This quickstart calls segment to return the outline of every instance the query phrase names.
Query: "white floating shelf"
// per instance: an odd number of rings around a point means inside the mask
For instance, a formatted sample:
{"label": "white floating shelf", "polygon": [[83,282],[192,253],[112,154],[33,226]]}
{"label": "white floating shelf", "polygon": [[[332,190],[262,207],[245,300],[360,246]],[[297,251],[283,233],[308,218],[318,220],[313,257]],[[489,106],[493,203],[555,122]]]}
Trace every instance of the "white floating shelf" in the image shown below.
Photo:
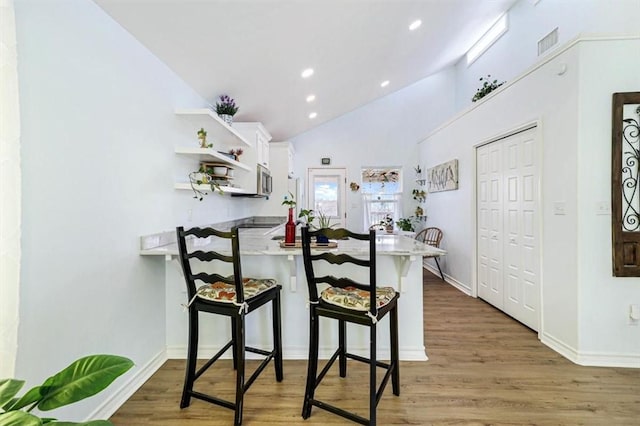
{"label": "white floating shelf", "polygon": [[210,109],[206,108],[194,108],[192,109],[176,109],[175,114],[187,117],[194,122],[194,140],[196,137],[196,133],[200,128],[204,128],[207,133],[207,141],[216,145],[221,143],[228,146],[240,145],[252,146],[242,135],[218,117],[216,113]]}
{"label": "white floating shelf", "polygon": [[210,161],[214,159],[218,162],[226,164],[235,169],[239,169],[248,171],[252,171],[254,169],[247,165],[240,162],[234,160],[218,152],[214,148],[184,147],[175,147],[175,151],[177,154],[198,155],[202,161]]}
{"label": "white floating shelf", "polygon": [[[231,187],[225,187],[221,187],[223,195],[228,194],[250,194],[251,192],[241,188]],[[174,186],[175,189],[186,190],[192,190],[190,183],[175,183]],[[207,184],[203,184],[199,185],[194,185],[196,189],[197,189],[203,192],[211,193],[211,186]]]}

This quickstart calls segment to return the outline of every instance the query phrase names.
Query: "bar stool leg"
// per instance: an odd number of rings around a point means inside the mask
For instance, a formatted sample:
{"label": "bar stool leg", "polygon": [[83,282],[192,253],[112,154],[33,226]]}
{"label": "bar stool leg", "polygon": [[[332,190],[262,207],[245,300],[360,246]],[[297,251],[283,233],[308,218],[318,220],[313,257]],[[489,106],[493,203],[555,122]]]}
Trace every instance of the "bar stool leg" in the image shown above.
{"label": "bar stool leg", "polygon": [[340,351],[339,358],[339,371],[340,377],[346,377],[347,362],[346,353],[347,350],[346,345],[346,322],[343,320],[339,320],[339,347]]}
{"label": "bar stool leg", "polygon": [[237,359],[236,382],[235,414],[234,422],[234,426],[239,426],[242,422],[243,404],[245,377],[245,344],[244,313],[234,316],[233,320],[236,322],[236,334],[234,337],[237,347]]}
{"label": "bar stool leg", "polygon": [[197,352],[199,332],[198,321],[198,311],[193,307],[189,309],[189,328],[187,361],[183,391],[181,399],[180,408],[184,408],[190,405],[191,395],[195,378],[196,365],[197,359]]}
{"label": "bar stool leg", "polygon": [[398,318],[397,305],[390,311],[390,325],[391,347],[391,364],[394,365],[394,369],[392,373],[392,386],[394,395],[399,396],[400,392],[399,355],[398,326]]}
{"label": "bar stool leg", "polygon": [[273,336],[275,353],[274,360],[276,379],[280,383],[283,379],[283,357],[282,348],[281,325],[281,305],[280,294],[279,290],[276,296],[272,303],[273,308],[272,311]]}
{"label": "bar stool leg", "polygon": [[237,351],[236,332],[237,334],[235,319],[232,317],[230,317],[231,323],[232,348],[233,364],[233,369],[237,371]]}
{"label": "bar stool leg", "polygon": [[302,417],[306,419],[310,416],[312,406],[311,401],[313,398],[316,385],[317,366],[318,362],[319,319],[315,312],[315,305],[310,305],[310,340],[308,362],[308,368],[306,386],[305,396],[302,413]]}
{"label": "bar stool leg", "polygon": [[376,370],[376,365],[377,361],[376,352],[377,347],[376,342],[377,328],[375,324],[370,325],[370,373],[369,406],[369,426],[376,426],[376,393],[377,389]]}

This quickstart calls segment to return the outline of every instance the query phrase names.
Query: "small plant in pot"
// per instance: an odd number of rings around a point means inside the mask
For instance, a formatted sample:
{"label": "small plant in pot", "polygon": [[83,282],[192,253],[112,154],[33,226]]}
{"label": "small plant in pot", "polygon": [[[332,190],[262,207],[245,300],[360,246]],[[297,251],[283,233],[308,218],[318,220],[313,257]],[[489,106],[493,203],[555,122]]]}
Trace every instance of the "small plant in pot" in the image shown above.
{"label": "small plant in pot", "polygon": [[[308,226],[317,230],[333,228],[336,224],[331,224],[331,218],[322,211],[315,212],[314,210],[310,209],[304,209],[300,211],[299,218],[304,218],[304,219]],[[329,241],[328,237],[321,235],[316,235],[316,242],[319,244],[327,244]],[[317,226],[312,223],[317,217],[318,222]]]}
{"label": "small plant in pot", "polygon": [[232,125],[233,117],[237,112],[239,108],[235,105],[235,100],[231,98],[227,95],[221,95],[218,102],[216,104],[216,112],[223,121],[228,125]]}
{"label": "small plant in pot", "polygon": [[506,82],[504,81],[498,83],[497,79],[491,80],[491,75],[487,75],[487,77],[482,77],[478,80],[484,84],[477,90],[476,94],[472,97],[472,102],[475,102],[481,99],[490,93],[498,88]]}
{"label": "small plant in pot", "polygon": [[223,191],[212,174],[213,173],[211,168],[207,169],[201,165],[199,169],[195,171],[189,173],[189,182],[194,193],[194,197],[200,201],[202,201],[203,197],[208,194],[197,186],[201,185],[210,185],[211,192],[215,192],[216,190],[221,194],[223,194]]}
{"label": "small plant in pot", "polygon": [[387,233],[393,233],[394,223],[393,219],[388,213],[380,222],[379,224],[385,229]]}
{"label": "small plant in pot", "polygon": [[399,228],[403,231],[408,232],[414,232],[415,230],[413,222],[413,217],[411,216],[407,218],[401,218],[396,222],[398,227]]}

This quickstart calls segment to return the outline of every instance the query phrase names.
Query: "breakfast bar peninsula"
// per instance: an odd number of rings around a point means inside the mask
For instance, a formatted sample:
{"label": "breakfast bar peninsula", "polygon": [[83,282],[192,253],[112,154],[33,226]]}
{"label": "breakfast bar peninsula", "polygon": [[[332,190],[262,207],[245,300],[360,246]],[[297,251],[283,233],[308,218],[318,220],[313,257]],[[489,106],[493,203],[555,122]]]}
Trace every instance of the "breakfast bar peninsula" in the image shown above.
{"label": "breakfast bar peninsula", "polygon": [[[274,278],[283,286],[282,296],[282,327],[283,353],[285,359],[306,359],[308,351],[309,316],[308,309],[308,297],[301,248],[282,248],[280,242],[284,231],[282,226],[267,228],[264,221],[255,227],[253,218],[213,225],[218,230],[240,225],[240,243],[243,277]],[[439,256],[447,253],[443,250],[426,245],[407,236],[379,233],[376,239],[378,286],[391,286],[400,293],[399,308],[399,347],[401,360],[427,360],[424,342],[423,311],[422,256]],[[186,358],[187,315],[183,307],[187,302],[186,289],[177,255],[178,250],[175,240],[175,231],[141,237],[141,255],[158,257],[158,268],[164,268],[164,286],[165,296],[167,357],[172,358]],[[224,318],[201,318],[200,348],[202,356],[216,353],[230,338],[230,325]],[[258,347],[269,347],[271,343],[269,307],[247,317],[247,345]],[[347,332],[350,337],[350,352],[366,355],[368,348],[368,329],[349,324]],[[336,253],[345,253],[356,256],[368,250],[367,243],[350,239],[337,241],[337,248],[321,248]],[[320,324],[322,338],[320,344],[320,358],[329,358],[337,344],[335,337],[338,333],[322,333],[323,328],[336,326],[328,322]],[[384,345],[385,339],[380,339],[378,359],[389,359],[389,347]],[[381,335],[388,335],[388,321],[384,320],[379,324]],[[354,279],[366,282],[368,278],[357,275],[363,271],[354,270]],[[213,245],[205,243],[201,250],[216,249]]]}

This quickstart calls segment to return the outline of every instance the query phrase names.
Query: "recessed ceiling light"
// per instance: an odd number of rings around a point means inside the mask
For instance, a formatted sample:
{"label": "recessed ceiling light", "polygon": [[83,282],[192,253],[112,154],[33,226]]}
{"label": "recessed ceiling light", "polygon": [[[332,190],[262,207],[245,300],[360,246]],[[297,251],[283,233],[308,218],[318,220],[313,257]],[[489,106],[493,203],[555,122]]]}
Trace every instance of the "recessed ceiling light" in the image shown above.
{"label": "recessed ceiling light", "polygon": [[317,117],[317,113],[315,112],[313,112],[309,114],[309,118],[312,119],[313,119]]}
{"label": "recessed ceiling light", "polygon": [[409,28],[411,31],[415,30],[421,26],[422,22],[423,21],[419,20],[420,19],[414,21],[410,24]]}
{"label": "recessed ceiling light", "polygon": [[306,68],[301,74],[301,75],[303,78],[307,78],[314,74],[314,70],[311,68]]}
{"label": "recessed ceiling light", "polygon": [[387,80],[383,81],[380,85],[380,87],[384,87],[383,88],[389,85],[390,81],[389,83],[389,80]]}
{"label": "recessed ceiling light", "polygon": [[315,95],[311,94],[306,97],[306,102],[308,102],[309,103],[314,101],[316,97]]}

